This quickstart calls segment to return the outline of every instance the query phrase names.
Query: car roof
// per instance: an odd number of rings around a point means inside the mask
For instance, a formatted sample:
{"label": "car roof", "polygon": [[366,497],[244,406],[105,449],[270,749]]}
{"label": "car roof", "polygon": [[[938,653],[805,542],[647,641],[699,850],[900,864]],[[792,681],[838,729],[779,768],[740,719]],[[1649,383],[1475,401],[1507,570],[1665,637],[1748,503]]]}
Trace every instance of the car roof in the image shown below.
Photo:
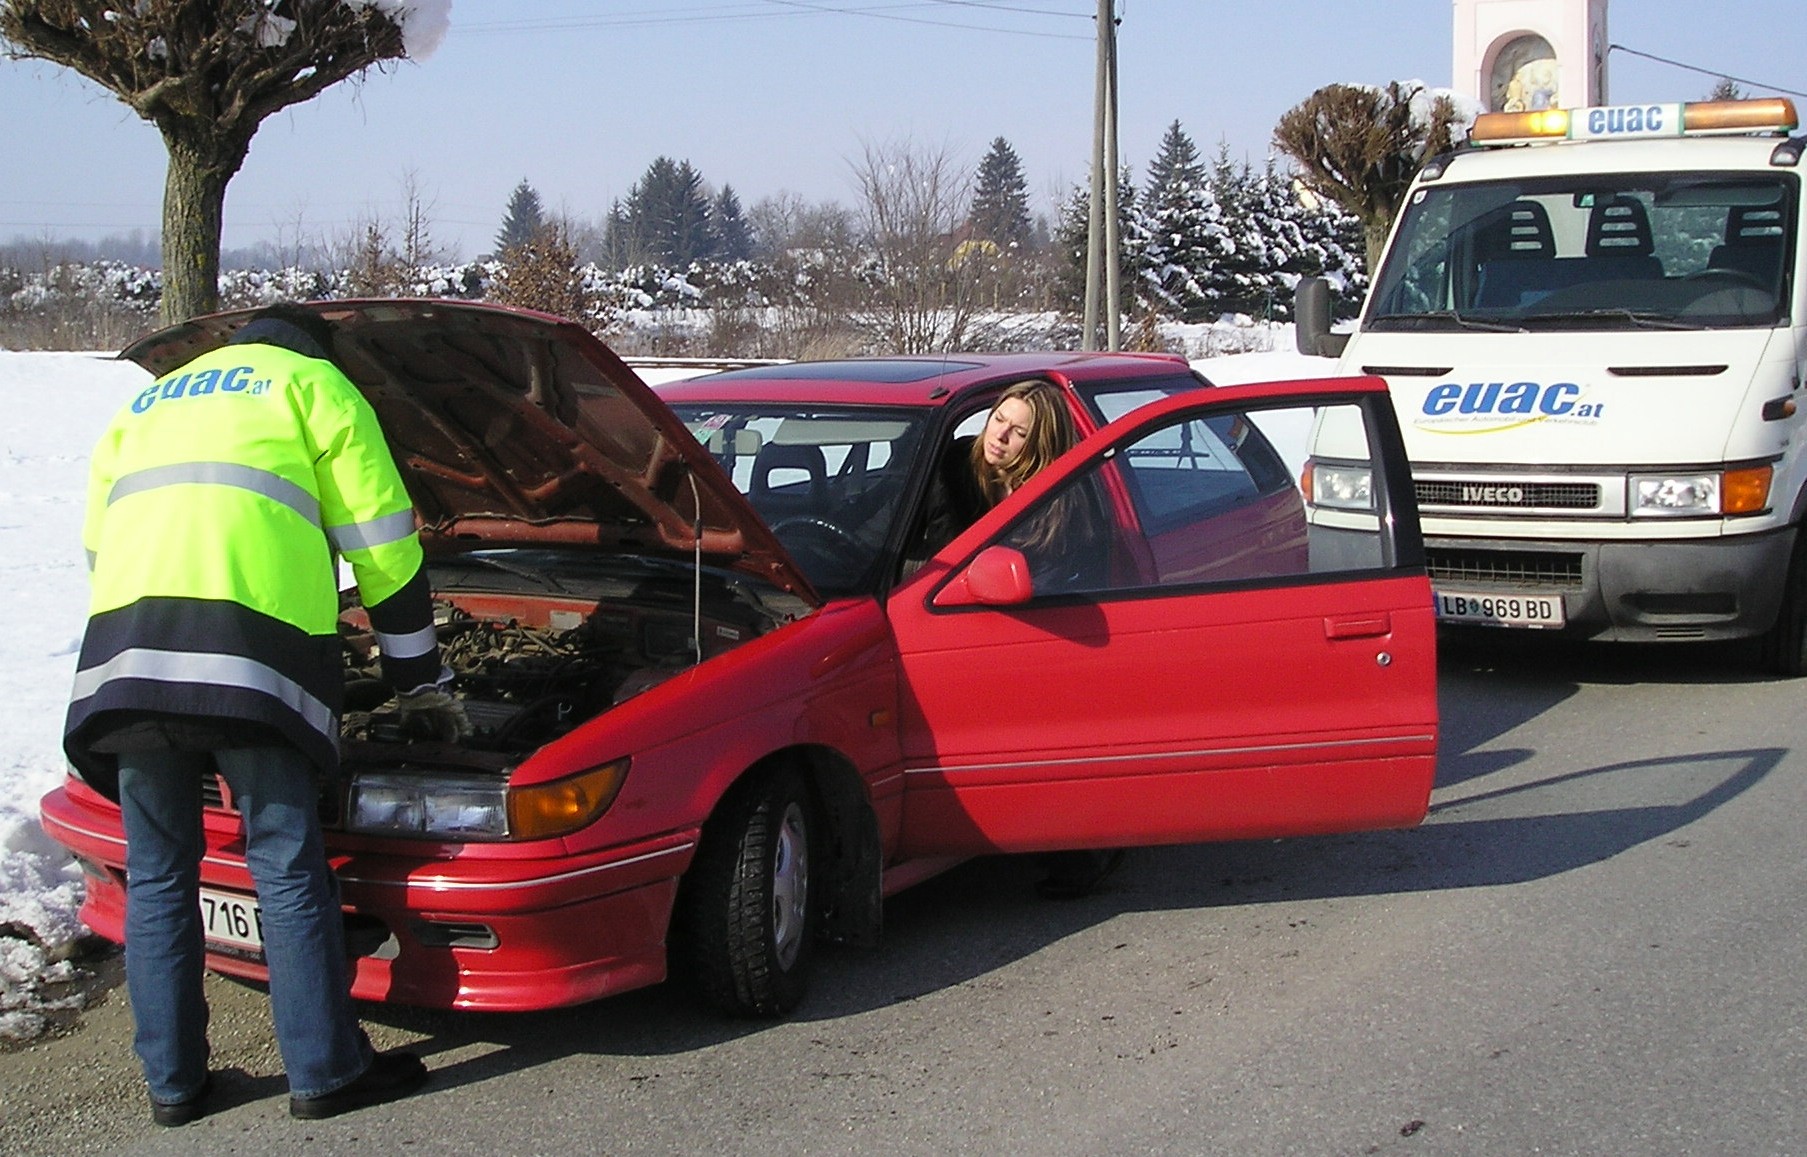
{"label": "car roof", "polygon": [[959,353],[796,362],[754,367],[666,383],[655,388],[662,399],[671,404],[741,401],[940,407],[972,391],[1025,378],[1056,377],[1077,381],[1143,378],[1191,371],[1185,360],[1174,354],[1041,351],[1024,353]]}

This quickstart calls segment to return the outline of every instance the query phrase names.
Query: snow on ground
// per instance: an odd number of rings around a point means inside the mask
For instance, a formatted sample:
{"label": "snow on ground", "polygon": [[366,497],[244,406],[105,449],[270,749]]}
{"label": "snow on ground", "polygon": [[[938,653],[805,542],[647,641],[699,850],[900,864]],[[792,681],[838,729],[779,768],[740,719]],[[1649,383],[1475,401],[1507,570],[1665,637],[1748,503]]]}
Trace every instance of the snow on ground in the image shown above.
{"label": "snow on ground", "polygon": [[47,1004],[39,986],[69,976],[71,968],[59,958],[82,931],[76,913],[82,894],[82,876],[72,860],[43,834],[38,822],[38,800],[61,781],[65,767],[60,745],[61,726],[86,610],[87,582],[80,532],[89,450],[115,409],[149,380],[140,368],[92,354],[0,352],[0,406],[7,414],[0,440],[0,589],[13,591],[14,606],[0,635],[0,1038],[28,1039],[40,1031]]}
{"label": "snow on ground", "polygon": [[[63,958],[82,930],[77,913],[82,897],[82,874],[63,850],[44,835],[38,821],[38,802],[66,773],[60,743],[63,717],[86,611],[87,583],[80,534],[88,453],[114,411],[149,381],[144,370],[99,354],[0,352],[0,406],[7,414],[0,437],[0,590],[14,591],[10,614],[0,635],[0,1039],[30,1039],[44,1029],[44,1014],[57,1007],[43,987],[71,976],[73,969]],[[1332,363],[1279,350],[1201,359],[1193,363],[1218,385],[1329,374]],[[647,366],[648,380],[667,380],[713,366]],[[1291,346],[1290,330],[1275,330],[1274,341]]]}

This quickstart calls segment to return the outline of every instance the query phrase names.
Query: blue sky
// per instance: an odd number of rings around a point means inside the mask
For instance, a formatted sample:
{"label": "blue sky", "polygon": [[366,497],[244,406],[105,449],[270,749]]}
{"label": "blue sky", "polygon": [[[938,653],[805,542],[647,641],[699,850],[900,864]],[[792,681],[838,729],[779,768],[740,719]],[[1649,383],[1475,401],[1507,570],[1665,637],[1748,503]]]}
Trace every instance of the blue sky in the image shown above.
{"label": "blue sky", "polygon": [[[598,220],[660,153],[691,161],[713,185],[732,184],[745,206],[783,190],[814,200],[854,201],[849,164],[866,143],[909,141],[975,162],[999,134],[1017,149],[1040,211],[1085,176],[1091,144],[1095,0],[453,0],[450,35],[434,56],[342,85],[265,122],[227,196],[225,246],[346,235],[359,219],[397,220],[410,174],[429,210],[433,236],[453,257],[486,252],[515,183],[527,178],[552,210]],[[1242,0],[1119,0],[1121,156],[1140,173],[1175,118],[1208,154],[1220,143],[1259,165],[1279,115],[1324,83],[1420,79],[1440,87],[1451,82],[1451,0]],[[7,166],[0,180],[0,238],[84,237],[157,230],[165,161],[159,135],[105,92],[72,74],[34,61],[0,61],[0,123],[5,125]],[[1609,8],[1609,39],[1630,49],[1788,89],[1806,90],[1800,0],[1620,0]],[[1609,58],[1614,101],[1696,99],[1712,87],[1712,78],[1616,51]]]}

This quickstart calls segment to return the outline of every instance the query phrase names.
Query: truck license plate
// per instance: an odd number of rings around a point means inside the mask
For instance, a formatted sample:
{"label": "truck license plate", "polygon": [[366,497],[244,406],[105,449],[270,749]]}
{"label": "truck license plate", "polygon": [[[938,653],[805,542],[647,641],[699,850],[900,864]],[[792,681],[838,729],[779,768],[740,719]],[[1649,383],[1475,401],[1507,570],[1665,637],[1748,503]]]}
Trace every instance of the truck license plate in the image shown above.
{"label": "truck license plate", "polygon": [[205,940],[244,950],[262,951],[261,917],[257,902],[251,897],[202,889],[200,893],[200,904]]}
{"label": "truck license plate", "polygon": [[1564,602],[1560,595],[1497,594],[1438,590],[1436,594],[1436,616],[1440,621],[1470,625],[1531,628],[1560,628],[1566,623]]}

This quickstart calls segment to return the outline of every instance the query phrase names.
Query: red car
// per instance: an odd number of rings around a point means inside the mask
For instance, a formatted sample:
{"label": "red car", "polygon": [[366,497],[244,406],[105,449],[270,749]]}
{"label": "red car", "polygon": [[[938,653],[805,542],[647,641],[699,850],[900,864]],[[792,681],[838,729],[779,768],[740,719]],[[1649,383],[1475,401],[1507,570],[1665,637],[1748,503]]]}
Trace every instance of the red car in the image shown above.
{"label": "red car", "polygon": [[[736,1013],[782,1013],[801,999],[816,941],[875,942],[883,898],[975,854],[1166,844],[1411,826],[1426,812],[1438,736],[1432,608],[1408,470],[1382,382],[1361,378],[1212,389],[1175,356],[1063,353],[921,356],[766,366],[650,389],[583,328],[543,314],[415,299],[318,304],[341,327],[340,362],[375,406],[415,499],[439,607],[439,632],[476,734],[457,746],[410,736],[384,708],[358,608],[347,608],[344,776],[321,800],[354,952],[357,997],[433,1006],[515,1011],[573,1004],[687,974],[712,1001]],[[955,437],[978,426],[1003,386],[1031,377],[1058,385],[1085,440],[938,552],[919,548],[929,482]],[[257,909],[228,796],[210,801],[203,880],[210,967],[261,979]],[[110,939],[123,934],[123,845],[117,808],[74,778],[43,800],[43,824],[89,871],[84,920]],[[198,319],[140,340],[123,354],[159,375],[226,340],[247,318],[243,312]],[[1327,419],[1367,432],[1367,459],[1290,464],[1277,448]]]}

